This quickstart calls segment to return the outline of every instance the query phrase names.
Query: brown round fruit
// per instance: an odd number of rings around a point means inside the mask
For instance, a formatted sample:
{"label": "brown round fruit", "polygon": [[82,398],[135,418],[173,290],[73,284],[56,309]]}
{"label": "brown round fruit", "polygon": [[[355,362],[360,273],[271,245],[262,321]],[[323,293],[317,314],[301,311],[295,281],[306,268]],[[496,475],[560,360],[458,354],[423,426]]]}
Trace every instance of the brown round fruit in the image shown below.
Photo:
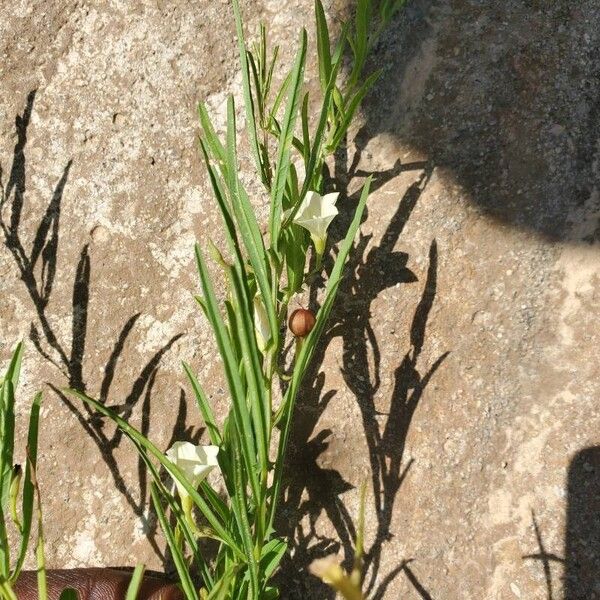
{"label": "brown round fruit", "polygon": [[315,324],[315,317],[311,310],[301,308],[294,311],[291,315],[288,322],[289,328],[295,337],[304,337],[310,333]]}

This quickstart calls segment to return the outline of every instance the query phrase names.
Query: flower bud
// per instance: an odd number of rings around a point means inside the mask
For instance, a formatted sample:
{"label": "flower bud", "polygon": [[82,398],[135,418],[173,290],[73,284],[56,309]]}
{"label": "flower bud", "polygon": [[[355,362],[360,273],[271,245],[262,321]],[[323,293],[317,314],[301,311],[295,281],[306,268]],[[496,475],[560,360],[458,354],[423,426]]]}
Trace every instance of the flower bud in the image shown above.
{"label": "flower bud", "polygon": [[10,507],[11,517],[18,530],[22,532],[22,524],[19,518],[17,510],[17,505],[19,497],[20,488],[22,476],[22,466],[16,463],[13,467],[9,491]]}
{"label": "flower bud", "polygon": [[301,308],[294,311],[291,315],[288,322],[289,328],[295,337],[304,337],[310,333],[315,324],[315,317],[311,310]]}

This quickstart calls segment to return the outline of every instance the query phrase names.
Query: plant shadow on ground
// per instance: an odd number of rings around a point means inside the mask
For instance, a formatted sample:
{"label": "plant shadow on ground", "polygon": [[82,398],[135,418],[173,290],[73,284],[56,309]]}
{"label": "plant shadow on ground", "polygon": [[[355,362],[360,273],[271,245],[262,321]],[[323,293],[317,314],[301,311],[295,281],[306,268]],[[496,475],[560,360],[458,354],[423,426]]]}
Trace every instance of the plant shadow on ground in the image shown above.
{"label": "plant shadow on ground", "polygon": [[[105,420],[83,403],[72,399],[61,390],[65,385],[82,393],[88,393],[88,385],[84,376],[84,365],[88,319],[91,267],[88,245],[82,247],[74,278],[72,292],[72,322],[70,343],[60,339],[52,324],[52,316],[48,308],[56,275],[60,227],[61,203],[72,162],[68,162],[55,188],[47,208],[38,226],[29,252],[20,227],[26,200],[26,157],[27,131],[33,110],[36,91],[31,91],[22,115],[17,116],[15,122],[17,141],[14,150],[12,164],[5,186],[1,168],[0,228],[4,235],[4,245],[12,255],[36,312],[37,321],[30,324],[30,339],[41,356],[55,366],[65,378],[60,385],[53,383],[48,384],[62,402],[76,417],[84,430],[95,442],[102,458],[108,467],[115,486],[143,524],[145,534],[154,552],[168,571],[172,567],[169,555],[161,550],[156,539],[157,525],[154,513],[149,510],[147,473],[143,461],[139,458],[137,467],[138,488],[134,491],[129,483],[125,481],[114,454],[123,439],[123,431],[111,427],[107,433]],[[181,335],[175,335],[147,361],[133,383],[129,392],[122,403],[110,407],[127,421],[136,407],[141,401],[141,422],[139,429],[146,436],[149,430],[152,393],[161,359]],[[118,364],[128,339],[139,317],[139,313],[131,316],[122,328],[105,365],[98,400],[107,405]],[[178,402],[177,419],[168,445],[179,439],[188,439],[197,443],[202,433],[186,427],[187,405],[185,394],[181,390]]]}
{"label": "plant shadow on ground", "polygon": [[[542,0],[507,0],[503,2],[473,2],[461,0],[409,0],[379,40],[372,55],[371,69],[382,68],[383,73],[362,107],[371,137],[383,134],[395,139],[420,156],[426,156],[452,184],[457,184],[475,207],[494,221],[537,234],[542,240],[587,243],[600,239],[599,200],[593,189],[598,187],[597,161],[600,108],[600,14],[593,0],[574,3],[563,0],[549,3]],[[582,239],[573,239],[573,224],[583,220],[590,225]],[[349,10],[355,2],[345,2]]]}
{"label": "plant shadow on ground", "polygon": [[[415,310],[410,330],[410,346],[394,373],[394,386],[385,423],[381,425],[374,399],[380,387],[380,349],[371,322],[370,305],[383,290],[396,285],[418,282],[415,274],[407,268],[408,254],[393,250],[432,172],[432,165],[424,162],[405,164],[398,162],[391,170],[374,174],[372,192],[404,171],[416,171],[418,176],[405,192],[378,245],[367,249],[372,236],[361,234],[351,254],[328,327],[320,343],[305,381],[298,404],[291,436],[283,501],[279,523],[280,530],[292,540],[293,553],[281,570],[280,581],[285,598],[334,598],[336,594],[315,578],[308,575],[307,568],[313,560],[342,551],[344,568],[351,569],[356,528],[341,496],[353,487],[335,470],[320,467],[317,459],[327,448],[330,429],[316,431],[318,421],[335,393],[331,391],[322,396],[325,379],[320,370],[327,349],[334,338],[341,336],[343,347],[341,375],[358,403],[369,454],[372,494],[377,520],[376,535],[365,556],[365,589],[372,599],[382,599],[389,585],[402,571],[423,599],[431,598],[409,565],[410,559],[402,560],[391,573],[382,574],[380,567],[384,543],[392,537],[391,525],[395,500],[411,462],[403,464],[405,442],[414,412],[425,388],[448,354],[442,354],[423,374],[418,371],[417,362],[424,345],[427,321],[436,293],[437,269],[437,246],[435,240],[431,241],[428,270],[420,301]],[[335,244],[346,230],[357,203],[360,192],[348,196],[346,183],[354,176],[365,175],[357,170],[359,151],[348,169],[345,150],[336,155],[335,184],[341,193],[338,203],[344,208],[331,232],[331,241]],[[338,539],[322,536],[317,529],[317,521],[324,512],[334,528]],[[368,354],[374,356],[374,373],[369,372]],[[312,288],[310,305],[315,308],[317,299]],[[308,532],[301,521],[309,522]]]}
{"label": "plant shadow on ground", "polygon": [[[363,105],[364,124],[354,140],[358,150],[350,170],[339,156],[334,179],[337,185],[354,172],[360,154],[370,140],[384,134],[399,141],[415,157],[423,157],[461,188],[480,212],[501,223],[532,232],[546,240],[591,243],[599,239],[598,200],[591,191],[597,183],[597,142],[600,88],[600,54],[597,44],[580,45],[572,40],[597,39],[597,20],[586,18],[592,2],[580,7],[562,0],[551,4],[535,0],[488,3],[434,0],[410,0],[376,45],[369,66],[385,70]],[[367,241],[363,238],[357,244],[329,327],[306,381],[315,381],[300,396],[288,466],[289,478],[280,527],[294,539],[294,564],[288,560],[281,576],[282,586],[290,589],[289,597],[334,598],[330,590],[304,572],[313,559],[340,551],[349,567],[354,526],[340,495],[351,487],[336,471],[320,468],[317,462],[331,432],[314,430],[333,393],[321,397],[324,380],[318,371],[326,349],[335,335],[343,338],[343,377],[359,403],[368,444],[378,522],[376,539],[367,556],[367,587],[372,598],[383,598],[389,580],[402,570],[421,598],[430,597],[406,562],[375,582],[394,503],[408,465],[400,466],[404,441],[416,403],[443,356],[422,376],[416,371],[415,359],[423,345],[427,315],[435,294],[436,242],[431,246],[429,274],[411,332],[411,347],[396,370],[388,423],[383,432],[378,428],[372,400],[379,384],[377,375],[369,377],[366,358],[369,347],[378,365],[378,345],[369,322],[369,303],[391,282],[410,283],[410,275],[394,272],[406,266],[406,260],[391,250],[410,212],[410,192],[416,195],[428,176],[426,170],[422,179],[407,192],[380,244],[363,259]],[[573,525],[567,534],[565,600],[583,598],[568,581],[583,564],[574,549]],[[325,512],[339,539],[319,538],[315,522]],[[561,559],[545,551],[538,522],[534,523],[540,550],[531,558],[543,559],[547,575],[552,561]],[[590,515],[581,499],[574,503],[570,484],[569,523]],[[584,236],[573,238],[573,221],[586,223]],[[393,178],[406,166],[398,164],[383,177]],[[383,264],[384,279],[379,275],[376,262]],[[309,584],[294,581],[296,573]],[[349,10],[356,4],[342,1]],[[308,534],[299,524],[308,523]]]}
{"label": "plant shadow on ground", "polygon": [[[438,251],[435,239],[431,241],[428,268],[421,296],[411,323],[408,349],[394,372],[394,384],[387,415],[382,415],[376,410],[375,399],[381,383],[379,344],[371,323],[371,304],[383,290],[398,284],[412,284],[419,280],[407,266],[409,255],[394,250],[406,224],[433,171],[433,161],[417,161],[404,164],[398,159],[392,168],[374,174],[371,193],[404,172],[415,171],[417,177],[401,197],[395,212],[382,235],[379,245],[368,248],[372,236],[361,234],[352,251],[330,320],[305,379],[306,383],[299,397],[291,438],[279,528],[291,540],[292,552],[283,565],[279,578],[284,598],[335,598],[335,592],[307,572],[314,560],[333,554],[342,555],[344,569],[352,569],[353,549],[356,532],[354,518],[344,505],[342,494],[353,488],[336,470],[321,468],[317,459],[327,448],[331,429],[317,430],[318,421],[336,392],[331,391],[322,396],[325,379],[320,370],[327,349],[334,338],[341,337],[343,346],[341,374],[358,405],[369,455],[371,485],[367,496],[373,500],[377,521],[375,536],[370,546],[365,548],[364,589],[370,599],[382,600],[393,580],[402,572],[420,598],[427,600],[433,598],[422,584],[411,565],[413,558],[399,557],[398,565],[388,573],[380,572],[384,543],[394,537],[391,528],[395,501],[413,460],[404,462],[405,443],[414,413],[427,385],[449,353],[443,353],[422,373],[416,366],[424,346],[427,321],[436,295]],[[360,192],[348,195],[348,185],[352,178],[371,175],[358,169],[363,151],[379,129],[368,111],[365,122],[354,138],[354,154],[350,165],[346,145],[335,156],[333,177],[329,178],[325,188],[341,191],[338,206],[343,208],[331,228],[330,241],[333,246],[342,238],[354,213]],[[337,539],[324,536],[317,530],[317,522],[324,512],[335,530]],[[406,32],[407,51],[396,68],[405,70],[414,52],[410,44],[414,34]],[[312,286],[310,297],[311,308],[317,308],[316,286]],[[374,105],[372,99],[370,109],[376,113],[384,107]],[[373,356],[374,372],[369,371],[369,355]],[[363,220],[369,215],[367,207]],[[386,417],[383,426],[380,416]]]}
{"label": "plant shadow on ground", "polygon": [[556,566],[563,567],[563,600],[587,600],[595,597],[600,589],[600,446],[593,446],[579,451],[570,462],[567,480],[567,510],[564,558],[548,551],[544,542],[540,520],[532,511],[532,521],[537,547],[537,552],[523,556],[523,560],[532,560],[540,563],[543,571],[547,600],[558,600],[554,583],[558,578]]}

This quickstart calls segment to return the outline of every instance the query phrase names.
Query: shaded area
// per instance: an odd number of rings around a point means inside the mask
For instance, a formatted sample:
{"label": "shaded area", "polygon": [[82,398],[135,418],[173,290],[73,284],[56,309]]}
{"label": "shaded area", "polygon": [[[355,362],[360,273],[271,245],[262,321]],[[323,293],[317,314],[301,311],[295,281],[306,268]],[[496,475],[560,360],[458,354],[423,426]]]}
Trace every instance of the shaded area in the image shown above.
{"label": "shaded area", "polygon": [[[3,232],[5,245],[12,255],[36,312],[37,321],[31,324],[30,338],[40,355],[61,371],[69,388],[85,393],[88,387],[83,370],[89,313],[91,266],[87,244],[82,247],[73,278],[72,297],[71,341],[61,340],[54,328],[48,307],[56,275],[62,198],[68,179],[71,161],[67,163],[53,193],[49,204],[37,228],[31,247],[28,251],[20,228],[25,207],[27,173],[25,152],[28,126],[31,118],[36,92],[29,93],[23,114],[16,117],[15,125],[17,141],[14,150],[12,166],[5,186],[0,169],[0,185],[2,192],[0,203],[0,228]],[[148,518],[147,471],[142,460],[138,459],[138,489],[134,492],[124,479],[116,460],[115,453],[123,438],[122,430],[111,428],[110,432],[105,431],[105,420],[84,404],[63,393],[60,386],[49,383],[51,387],[60,399],[77,418],[83,429],[94,441],[112,476],[115,487],[124,497],[136,516],[142,521],[145,533],[156,555],[168,563],[156,540],[157,525],[153,515]],[[133,383],[122,404],[110,406],[124,419],[129,419],[134,408],[141,402],[141,432],[146,436],[149,430],[152,392],[161,359],[181,335],[175,335],[148,360]],[[135,313],[123,326],[105,366],[100,388],[99,400],[106,405],[120,359],[128,339],[140,315]],[[186,428],[187,406],[185,396],[181,391],[178,403],[177,418],[169,445],[176,439],[188,439],[197,443],[202,432]]]}
{"label": "shaded area", "polygon": [[543,570],[545,583],[547,594],[547,600],[555,600],[552,572],[552,567],[553,563],[563,564],[565,560],[555,554],[547,552],[544,542],[542,532],[534,511],[532,511],[532,523],[539,552],[522,556],[526,560],[532,560],[539,561]]}
{"label": "shaded area", "polygon": [[568,474],[567,528],[565,546],[564,600],[582,600],[597,597],[600,593],[600,446],[593,446],[580,451],[571,462]]}
{"label": "shaded area", "polygon": [[410,0],[376,45],[370,67],[383,69],[383,74],[364,106],[366,123],[362,133],[366,140],[385,133],[432,162],[450,178],[464,188],[466,195],[479,210],[503,223],[530,230],[552,240],[572,239],[573,223],[585,223],[584,232],[576,239],[589,242],[600,239],[598,140],[600,136],[600,7],[595,0],[545,2],[541,0],[509,0],[502,2],[478,2],[471,0]]}
{"label": "shaded area", "polygon": [[[389,573],[381,573],[381,562],[384,545],[393,535],[391,529],[395,500],[411,463],[404,460],[405,443],[415,410],[428,383],[447,355],[443,354],[422,373],[416,363],[425,344],[427,320],[436,295],[437,269],[437,243],[431,242],[427,274],[420,301],[416,307],[410,329],[409,347],[394,373],[394,385],[387,416],[376,410],[375,398],[381,384],[379,344],[371,323],[371,304],[383,290],[396,285],[416,283],[418,277],[407,267],[409,255],[394,249],[407,222],[432,173],[432,165],[425,162],[403,164],[398,160],[390,170],[374,174],[373,192],[404,171],[415,171],[416,179],[399,200],[397,208],[381,238],[381,242],[367,249],[372,236],[360,234],[351,253],[333,313],[307,375],[299,399],[291,437],[284,494],[279,523],[280,531],[294,541],[292,555],[283,566],[280,578],[283,596],[289,598],[335,598],[332,590],[308,574],[307,568],[313,560],[335,553],[343,556],[343,567],[351,569],[356,532],[354,518],[345,506],[342,495],[353,487],[337,470],[321,468],[317,460],[327,449],[330,429],[318,430],[317,423],[336,391],[322,395],[325,379],[320,370],[329,344],[335,337],[341,337],[343,345],[341,373],[348,388],[355,397],[362,417],[362,424],[369,453],[372,495],[377,521],[376,535],[365,556],[365,589],[373,599],[382,599],[395,577],[402,571],[422,599],[432,598],[406,560],[398,556],[398,566]],[[347,184],[353,177],[363,175],[357,169],[361,151],[360,146],[350,166],[344,147],[336,157],[334,178],[329,181],[327,189],[335,186],[342,194],[338,202],[344,209],[331,227],[330,241],[333,245],[343,237],[354,212],[360,192],[347,196]],[[335,529],[336,538],[323,536],[317,523],[324,513]],[[316,309],[316,284],[311,291],[311,306]],[[374,356],[374,373],[369,371],[369,356]]]}
{"label": "shaded area", "polygon": [[575,455],[569,466],[567,486],[567,510],[564,558],[548,551],[544,540],[542,523],[532,510],[532,522],[538,550],[522,557],[526,560],[534,560],[539,562],[543,571],[547,600],[558,600],[555,583],[558,579],[558,572],[562,573],[563,600],[588,600],[597,596],[600,592],[600,445],[583,449]]}

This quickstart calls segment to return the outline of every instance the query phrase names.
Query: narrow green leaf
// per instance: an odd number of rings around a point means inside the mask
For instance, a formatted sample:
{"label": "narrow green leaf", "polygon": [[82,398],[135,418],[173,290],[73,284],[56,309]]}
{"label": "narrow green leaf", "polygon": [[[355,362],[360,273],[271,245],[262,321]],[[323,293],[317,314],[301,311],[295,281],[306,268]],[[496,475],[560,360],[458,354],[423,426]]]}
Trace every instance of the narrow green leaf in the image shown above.
{"label": "narrow green leaf", "polygon": [[[291,83],[293,73],[290,71],[286,76],[279,89],[277,93],[270,113],[272,121],[276,121],[277,115],[284,98]],[[279,131],[277,131],[277,135],[279,135]]]}
{"label": "narrow green leaf", "polygon": [[264,120],[264,105],[262,99],[262,94],[263,92],[262,87],[262,83],[258,68],[252,52],[247,52],[247,56],[248,62],[252,76],[254,81],[254,85],[256,92],[256,97],[258,109],[258,122],[263,124]]}
{"label": "narrow green leaf", "polygon": [[32,460],[28,458],[28,463],[31,465],[30,470],[30,476],[32,484],[35,490],[36,502],[37,524],[37,533],[36,556],[37,574],[38,600],[47,600],[47,579],[45,562],[44,541],[43,519],[40,490],[38,484],[36,470]]}
{"label": "narrow green leaf", "polygon": [[246,113],[246,126],[257,170],[262,180],[265,185],[267,181],[265,169],[262,162],[257,132],[256,121],[254,110],[254,104],[250,82],[250,71],[247,58],[247,51],[244,39],[243,24],[241,13],[238,0],[232,0],[235,18],[239,53],[243,81],[244,101]]}
{"label": "narrow green leaf", "polygon": [[320,165],[323,159],[322,152],[325,134],[329,115],[333,99],[333,93],[336,88],[336,83],[337,77],[341,63],[341,59],[344,46],[343,41],[337,45],[329,81],[324,95],[322,107],[308,163],[306,167],[306,176],[298,201],[288,215],[283,227],[288,227],[292,222],[300,206],[300,202],[309,190],[319,191],[320,185],[321,169]]}
{"label": "narrow green leaf", "polygon": [[336,131],[336,134],[329,149],[330,152],[336,149],[344,137],[357,109],[368,92],[380,75],[382,71],[377,71],[368,77],[356,93],[346,108],[341,122]]}
{"label": "narrow green leaf", "polygon": [[230,520],[231,516],[229,509],[219,496],[207,482],[203,481],[200,486],[204,495],[205,495],[215,511],[220,517],[225,524]]}
{"label": "narrow green leaf", "polygon": [[268,467],[268,448],[267,425],[265,418],[265,405],[268,401],[264,390],[262,369],[258,357],[260,352],[257,346],[253,323],[250,319],[252,309],[247,296],[247,290],[243,290],[245,283],[240,281],[235,270],[230,268],[228,273],[234,298],[234,320],[231,324],[236,327],[241,351],[241,357],[246,377],[253,428],[257,439],[257,447],[262,473],[266,474]]}
{"label": "narrow green leaf", "polygon": [[4,516],[10,512],[10,486],[12,478],[13,466],[14,434],[15,417],[14,412],[15,399],[14,394],[13,378],[14,372],[10,368],[0,389],[2,409],[0,413],[0,439],[1,443],[0,456],[0,575],[5,580],[9,579],[10,567],[10,549]]}
{"label": "narrow green leaf", "polygon": [[246,499],[244,474],[242,470],[242,462],[239,455],[239,450],[238,443],[239,435],[232,436],[234,478],[236,493],[231,497],[232,502],[237,508],[236,515],[239,519],[239,527],[246,553],[246,557],[248,562],[248,573],[250,581],[251,598],[258,598],[258,566],[254,553],[254,546],[251,529],[248,517],[248,511]]}
{"label": "narrow green leaf", "polygon": [[215,131],[205,106],[203,103],[199,103],[198,110],[200,121],[204,134],[204,138],[214,158],[221,163],[225,164],[225,150],[219,139],[219,138]]}
{"label": "narrow green leaf", "polygon": [[320,182],[321,174],[322,150],[326,131],[327,123],[333,100],[333,93],[336,88],[336,83],[337,77],[341,64],[341,59],[344,46],[342,41],[337,47],[327,87],[324,94],[322,108],[315,134],[313,146],[311,149],[310,156],[306,169],[306,178],[300,195],[302,199],[310,189],[315,189],[320,186],[312,180],[311,175],[315,177]]}
{"label": "narrow green leaf", "polygon": [[222,442],[222,438],[215,420],[214,414],[206,396],[196,377],[189,366],[184,361],[183,367],[192,386],[198,406],[208,430],[209,435],[212,444],[220,446]]}
{"label": "narrow green leaf", "polygon": [[23,355],[24,347],[23,343],[19,342],[14,350],[7,370],[3,381],[11,380],[13,385],[13,389],[16,390],[18,385]]}
{"label": "narrow green leaf", "polygon": [[236,420],[240,427],[243,441],[242,446],[242,452],[249,472],[251,488],[258,502],[261,495],[255,467],[256,451],[248,408],[246,404],[246,395],[239,374],[237,357],[233,353],[226,328],[219,310],[215,293],[201,249],[196,244],[196,260],[209,315],[221,356],[223,357],[225,372],[229,387]]}
{"label": "narrow green leaf", "polygon": [[368,40],[371,18],[371,0],[358,0],[355,17],[354,60],[355,58],[350,78],[350,85],[353,86],[360,78],[368,52]]}
{"label": "narrow green leaf", "polygon": [[0,425],[1,429],[1,433],[0,437],[2,446],[0,456],[0,474],[1,504],[3,511],[6,511],[9,505],[10,485],[12,477],[13,468],[14,438],[15,416],[14,409],[15,399],[14,394],[15,390],[12,379],[8,378],[4,382],[1,390],[3,399],[3,411],[0,413],[2,421]]}
{"label": "narrow green leaf", "polygon": [[142,583],[145,570],[145,565],[141,563],[137,564],[133,572],[132,577],[129,584],[126,595],[125,600],[136,600],[140,591]]}
{"label": "narrow green leaf", "polygon": [[329,32],[324,10],[321,0],[315,0],[315,12],[317,40],[317,49],[319,69],[319,73],[321,88],[323,91],[327,88],[331,74],[331,56]]}
{"label": "narrow green leaf", "polygon": [[67,588],[62,591],[60,595],[59,600],[79,600],[79,595],[75,589],[71,588]]}
{"label": "narrow green leaf", "polygon": [[277,568],[287,549],[287,544],[284,540],[278,539],[274,539],[265,544],[262,550],[261,557],[259,562],[262,575],[265,582],[268,581],[271,576]]}
{"label": "narrow green leaf", "polygon": [[301,115],[302,135],[303,139],[302,144],[302,151],[305,168],[308,168],[310,152],[310,144],[309,121],[308,113],[309,93],[306,92],[303,99],[301,110]]}
{"label": "narrow green leaf", "polygon": [[279,50],[279,46],[276,46],[273,51],[273,55],[267,75],[265,82],[264,90],[265,98],[265,102],[267,101],[270,93],[272,82],[274,70],[277,61]]}
{"label": "narrow green leaf", "polygon": [[4,511],[0,509],[0,581],[8,579],[10,571],[10,549],[4,514]]}
{"label": "narrow green leaf", "polygon": [[35,489],[32,476],[36,469],[37,465],[38,441],[38,433],[42,394],[38,393],[34,398],[30,412],[27,445],[27,456],[22,496],[22,531],[18,557],[17,562],[11,577],[12,581],[16,581],[20,573],[26,558],[33,517],[35,494]]}
{"label": "narrow green leaf", "polygon": [[308,247],[308,237],[307,232],[304,228],[292,223],[281,233],[285,236],[284,241],[284,246],[286,253],[287,285],[286,293],[289,298],[294,294],[299,291],[303,283],[306,260],[306,255]]}
{"label": "narrow green leaf", "polygon": [[234,563],[229,566],[214,587],[205,600],[228,600],[230,592],[230,588],[232,583],[235,578],[236,573],[240,566]]}
{"label": "narrow green leaf", "polygon": [[[229,249],[231,253],[241,256],[241,252],[234,221],[224,188],[224,185],[219,175],[213,167],[210,161],[207,147],[202,137],[200,140],[200,146],[205,162],[212,188],[220,210],[224,225]],[[222,172],[227,174],[227,166],[223,161]]]}
{"label": "narrow green leaf", "polygon": [[278,154],[275,169],[274,181],[271,193],[271,210],[269,226],[271,247],[277,254],[279,234],[281,228],[282,208],[282,200],[289,168],[291,147],[294,133],[294,128],[298,112],[298,106],[300,99],[300,90],[303,83],[303,78],[306,55],[307,35],[303,28],[301,35],[300,46],[293,69],[285,115],[282,123],[278,146]]}
{"label": "narrow green leaf", "polygon": [[152,481],[150,489],[154,507],[160,524],[164,534],[171,553],[171,555],[177,571],[179,579],[187,600],[200,600],[184,557],[175,539],[174,533],[164,511],[159,492],[155,483]]}
{"label": "narrow green leaf", "polygon": [[275,587],[269,586],[270,587],[266,587],[262,593],[261,600],[276,600],[280,598],[279,590]]}
{"label": "narrow green leaf", "polygon": [[[228,178],[228,185],[237,225],[263,298],[270,326],[271,338],[273,345],[278,344],[279,328],[275,309],[272,299],[272,292],[270,282],[270,269],[268,265],[267,254],[258,223],[248,196],[239,180],[237,172],[235,107],[231,96],[228,102],[227,152]],[[243,260],[240,254],[238,258],[238,272],[244,280],[244,275],[241,271],[243,267]]]}

